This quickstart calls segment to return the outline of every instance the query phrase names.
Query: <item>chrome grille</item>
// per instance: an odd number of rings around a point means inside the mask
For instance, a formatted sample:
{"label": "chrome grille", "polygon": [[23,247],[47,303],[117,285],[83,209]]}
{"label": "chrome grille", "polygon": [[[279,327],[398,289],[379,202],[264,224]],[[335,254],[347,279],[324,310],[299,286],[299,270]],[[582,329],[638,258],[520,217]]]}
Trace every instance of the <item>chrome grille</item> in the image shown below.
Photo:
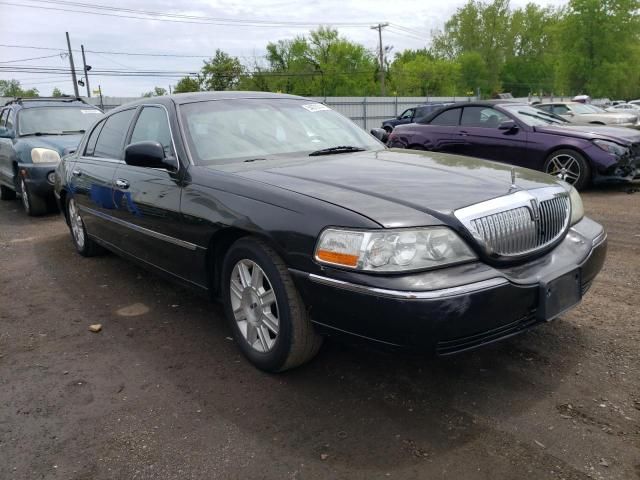
{"label": "chrome grille", "polygon": [[562,187],[549,187],[541,189],[528,191],[521,191],[456,211],[456,215],[490,255],[504,257],[517,257],[533,252],[553,243],[565,232],[570,218],[570,200],[567,192]]}

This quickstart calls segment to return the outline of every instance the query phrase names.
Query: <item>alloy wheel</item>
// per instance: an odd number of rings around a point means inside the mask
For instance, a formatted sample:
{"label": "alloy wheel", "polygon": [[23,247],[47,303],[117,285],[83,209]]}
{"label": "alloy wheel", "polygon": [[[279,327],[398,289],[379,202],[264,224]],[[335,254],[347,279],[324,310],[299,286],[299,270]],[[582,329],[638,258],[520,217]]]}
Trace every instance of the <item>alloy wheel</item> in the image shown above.
{"label": "alloy wheel", "polygon": [[547,173],[556,177],[572,185],[578,181],[582,173],[579,161],[573,156],[565,153],[561,153],[551,158],[547,166]]}
{"label": "alloy wheel", "polygon": [[25,180],[23,177],[20,181],[21,194],[22,202],[26,212],[29,213],[31,208]]}
{"label": "alloy wheel", "polygon": [[80,214],[74,199],[72,197],[69,201],[68,206],[69,221],[71,226],[72,233],[78,247],[80,249],[84,248],[85,240],[85,236],[83,224]]}
{"label": "alloy wheel", "polygon": [[269,352],[275,346],[280,326],[278,306],[276,295],[269,278],[256,262],[248,259],[243,259],[236,263],[231,273],[230,286],[230,297],[234,318],[243,337],[254,350],[263,353]]}

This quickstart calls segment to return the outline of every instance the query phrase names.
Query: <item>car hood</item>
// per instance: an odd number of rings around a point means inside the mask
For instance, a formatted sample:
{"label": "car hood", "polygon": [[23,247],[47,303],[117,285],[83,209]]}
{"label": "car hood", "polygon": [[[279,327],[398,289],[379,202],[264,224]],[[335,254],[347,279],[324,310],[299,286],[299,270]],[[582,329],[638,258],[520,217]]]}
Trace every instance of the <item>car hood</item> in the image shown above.
{"label": "car hood", "polygon": [[576,114],[576,118],[584,118],[588,119],[608,121],[612,122],[617,120],[621,123],[626,122],[631,122],[635,121],[638,117],[638,115],[632,113],[618,112],[595,112],[593,113],[588,113]]}
{"label": "car hood", "polygon": [[[511,181],[511,166],[483,160],[433,152],[393,149],[283,160],[271,160],[211,167],[224,170],[246,178],[289,190],[343,207],[367,217],[385,227],[390,228],[437,224],[449,221],[454,210],[513,192]],[[558,184],[553,177],[531,170],[513,167],[516,173],[516,186],[522,189],[532,189]]]}
{"label": "car hood", "polygon": [[30,153],[32,148],[47,148],[57,151],[62,156],[67,153],[71,149],[75,149],[79,144],[82,138],[82,134],[66,135],[46,135],[38,136],[20,137],[16,143],[16,149],[22,161],[26,161],[30,162]]}
{"label": "car hood", "polygon": [[619,142],[624,144],[640,142],[640,131],[625,127],[603,126],[587,124],[585,125],[573,125],[559,126],[555,125],[541,126],[534,127],[536,132],[558,135],[568,136],[592,140],[593,139],[603,138]]}

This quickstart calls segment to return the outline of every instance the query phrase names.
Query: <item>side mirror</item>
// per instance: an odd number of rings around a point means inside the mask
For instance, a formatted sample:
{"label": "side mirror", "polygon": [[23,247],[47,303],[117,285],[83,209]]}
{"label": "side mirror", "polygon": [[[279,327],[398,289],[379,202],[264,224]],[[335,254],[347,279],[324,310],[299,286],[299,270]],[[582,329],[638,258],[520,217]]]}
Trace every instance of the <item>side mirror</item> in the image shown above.
{"label": "side mirror", "polygon": [[124,156],[125,163],[129,165],[150,168],[159,168],[175,170],[177,167],[177,163],[175,159],[166,157],[162,146],[159,142],[151,141],[144,141],[131,144],[126,147]]}
{"label": "side mirror", "polygon": [[518,126],[514,120],[504,120],[506,121],[502,121],[498,126],[499,131],[500,130],[509,131],[513,131],[518,129]]}
{"label": "side mirror", "polygon": [[12,129],[4,127],[0,127],[0,138],[7,138],[11,139],[15,138],[15,131]]}
{"label": "side mirror", "polygon": [[386,144],[387,140],[388,140],[389,134],[385,129],[379,128],[373,128],[370,132],[373,136],[382,142]]}

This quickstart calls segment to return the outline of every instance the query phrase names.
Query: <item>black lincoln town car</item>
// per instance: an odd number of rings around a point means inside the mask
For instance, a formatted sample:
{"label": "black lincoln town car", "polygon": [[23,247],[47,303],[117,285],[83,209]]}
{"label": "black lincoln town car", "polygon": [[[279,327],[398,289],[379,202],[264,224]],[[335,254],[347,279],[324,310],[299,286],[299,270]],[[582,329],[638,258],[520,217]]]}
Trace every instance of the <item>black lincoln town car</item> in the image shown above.
{"label": "black lincoln town car", "polygon": [[607,237],[601,225],[584,216],[580,195],[570,185],[543,173],[477,159],[440,153],[389,149],[347,119],[322,104],[294,96],[265,93],[219,92],[177,95],[147,99],[113,110],[87,130],[76,152],[64,158],[57,169],[55,191],[79,254],[92,257],[106,248],[221,300],[240,349],[255,366],[268,371],[281,371],[299,365],[315,356],[324,335],[347,334],[389,346],[447,355],[503,339],[561,315],[580,301],[604,263]]}

